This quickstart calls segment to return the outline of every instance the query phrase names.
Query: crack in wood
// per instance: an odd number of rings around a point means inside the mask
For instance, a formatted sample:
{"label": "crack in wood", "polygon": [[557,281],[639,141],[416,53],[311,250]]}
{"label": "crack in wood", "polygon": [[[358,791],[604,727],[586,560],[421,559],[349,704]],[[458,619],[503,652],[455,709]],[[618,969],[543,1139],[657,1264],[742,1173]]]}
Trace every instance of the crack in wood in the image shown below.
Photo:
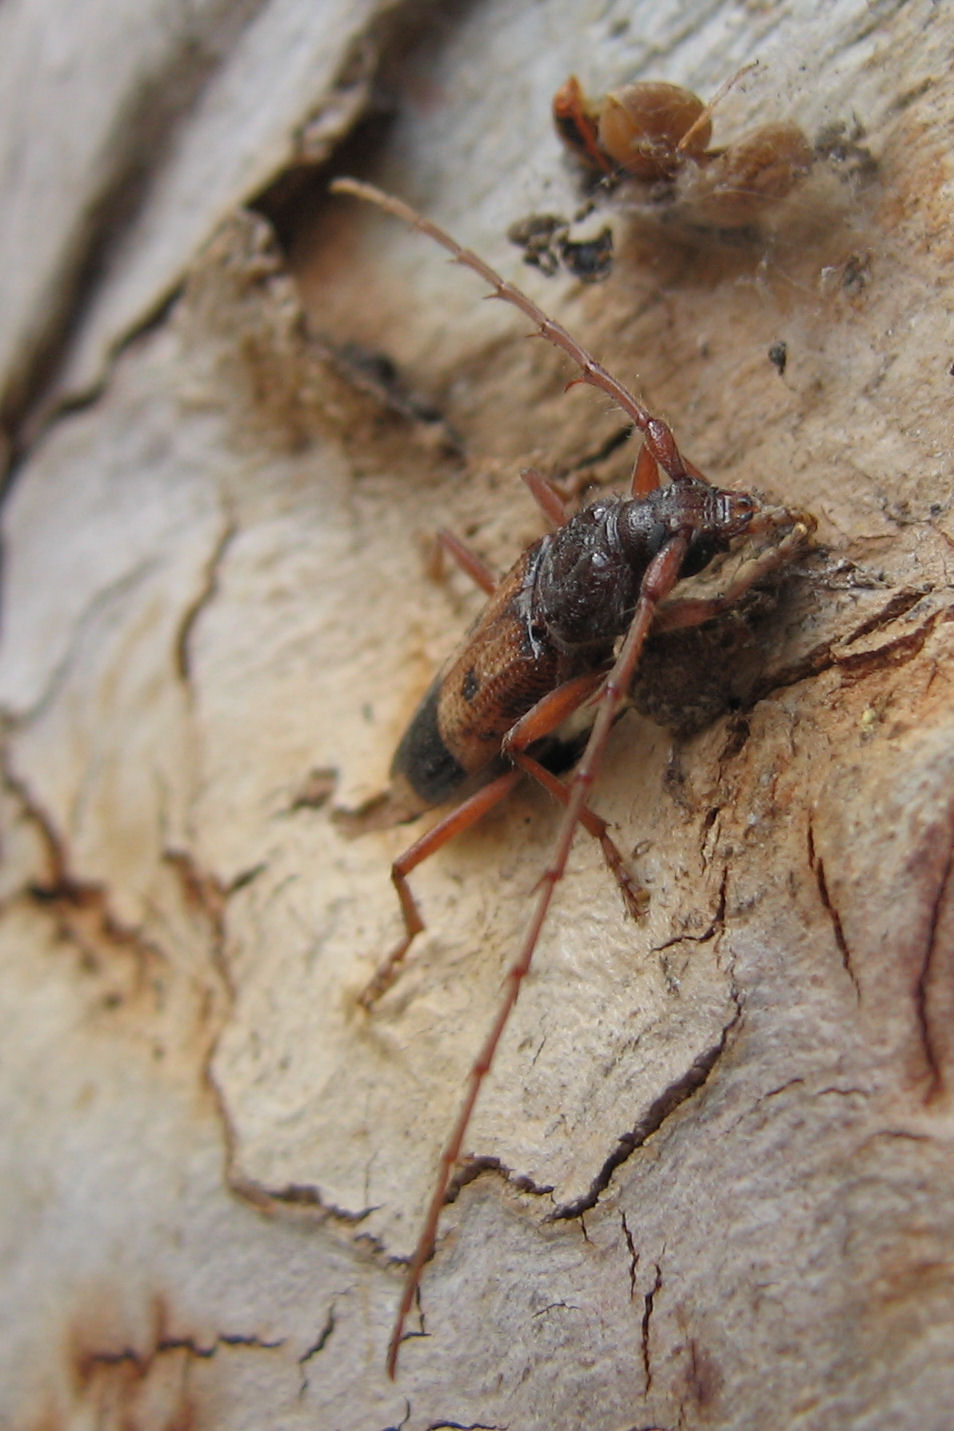
{"label": "crack in wood", "polygon": [[504,1164],[501,1159],[493,1155],[482,1155],[469,1158],[463,1162],[449,1182],[445,1204],[454,1203],[464,1187],[486,1172],[495,1173],[520,1191],[536,1196],[546,1196],[554,1191],[553,1185],[537,1184],[528,1175],[516,1173]]}
{"label": "crack in wood", "polygon": [[678,1108],[704,1086],[725,1048],[731,1033],[741,1019],[741,1009],[737,1004],[735,1014],[724,1027],[720,1037],[709,1049],[703,1051],[680,1077],[674,1080],[649,1106],[644,1115],[631,1130],[622,1136],[586,1192],[580,1197],[555,1209],[548,1215],[550,1221],[575,1219],[594,1206],[617,1170],[631,1155],[647,1141]]}
{"label": "crack in wood", "polygon": [[[936,626],[954,620],[954,606],[944,606],[933,612],[912,631],[895,637],[876,648],[860,652],[839,652],[834,649],[837,641],[824,642],[797,661],[772,673],[770,678],[755,688],[748,703],[751,707],[776,691],[818,676],[831,669],[843,671],[846,680],[857,681],[885,669],[904,665],[919,654]],[[880,627],[880,622],[862,623],[867,634]],[[852,635],[849,640],[858,639]]]}
{"label": "crack in wood", "polygon": [[121,920],[111,905],[107,888],[99,882],[82,879],[70,872],[67,840],[57,829],[52,817],[34,796],[24,780],[5,768],[3,775],[5,785],[20,807],[24,819],[36,830],[47,861],[47,875],[28,881],[22,892],[38,907],[50,911],[56,922],[59,934],[75,946],[83,960],[92,968],[100,964],[104,946],[133,955],[141,972],[154,961],[169,963],[165,951],[138,928]]}
{"label": "crack in wood", "polygon": [[840,914],[831,896],[825,873],[824,863],[815,846],[813,825],[810,817],[807,832],[808,863],[815,876],[815,880],[821,903],[830,920],[835,941],[841,955],[842,964],[852,983],[857,1001],[861,1002],[861,986],[853,966],[851,953]]}
{"label": "crack in wood", "polygon": [[238,531],[237,524],[230,517],[224,525],[205,564],[200,588],[191,602],[185,607],[179,622],[174,644],[176,673],[188,689],[191,685],[191,669],[190,642],[197,623],[204,610],[212,603],[218,591],[220,567],[227,551]]}
{"label": "crack in wood", "polygon": [[655,1304],[655,1299],[662,1286],[662,1277],[660,1264],[655,1263],[655,1276],[653,1285],[644,1295],[644,1307],[641,1323],[641,1345],[645,1384],[644,1394],[648,1394],[651,1388],[653,1378],[649,1346],[650,1326]]}
{"label": "crack in wood", "polygon": [[164,1335],[158,1338],[150,1350],[141,1352],[129,1346],[114,1350],[92,1350],[79,1354],[75,1359],[76,1378],[81,1386],[89,1384],[98,1369],[130,1367],[138,1379],[146,1379],[159,1357],[182,1352],[196,1360],[210,1360],[223,1348],[239,1348],[272,1351],[285,1346],[286,1338],[266,1339],[255,1334],[233,1333],[219,1333],[211,1343],[203,1344],[196,1337]]}
{"label": "crack in wood", "polygon": [[626,1219],[625,1211],[621,1209],[620,1214],[622,1228],[630,1258],[629,1276],[630,1286],[630,1301],[635,1300],[636,1277],[639,1259],[639,1253],[636,1248],[634,1239]]}
{"label": "crack in wood", "polygon": [[949,839],[947,856],[934,899],[931,906],[924,952],[915,986],[915,1007],[929,1078],[925,1102],[930,1103],[940,1096],[945,1088],[941,1058],[936,1045],[936,1037],[933,1030],[929,1005],[929,986],[938,950],[938,931],[954,869],[954,842]]}

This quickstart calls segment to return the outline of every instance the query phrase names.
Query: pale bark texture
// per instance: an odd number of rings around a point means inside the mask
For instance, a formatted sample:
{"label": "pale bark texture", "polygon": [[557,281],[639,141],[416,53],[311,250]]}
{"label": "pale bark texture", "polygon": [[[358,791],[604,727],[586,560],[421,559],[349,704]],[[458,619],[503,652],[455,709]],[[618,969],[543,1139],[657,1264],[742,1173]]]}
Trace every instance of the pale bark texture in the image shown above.
{"label": "pale bark texture", "polygon": [[[479,3],[446,7],[305,0],[179,5],[10,0],[0,8],[2,418],[10,460],[3,515],[4,820],[0,936],[0,1426],[26,1428],[635,1428],[946,1428],[954,1416],[954,512],[954,165],[954,14],[929,0]],[[435,574],[433,533],[453,528],[502,571],[543,526],[517,474],[531,463],[570,486],[624,487],[635,451],[605,398],[567,384],[569,365],[428,240],[326,186],[345,171],[398,191],[523,285],[671,423],[685,451],[713,480],[810,510],[818,520],[816,549],[738,614],[682,641],[659,639],[608,749],[594,799],[650,896],[643,920],[628,918],[593,841],[580,838],[467,1138],[468,1176],[446,1212],[393,1383],[383,1373],[388,1333],[441,1148],[546,865],[557,816],[542,791],[526,788],[413,876],[428,925],[396,986],[369,1015],[356,998],[401,927],[387,868],[422,825],[356,830],[346,816],[382,789],[403,723],[480,605],[461,573]],[[551,130],[550,95],[574,71],[594,94],[634,78],[672,79],[707,97],[753,60],[715,109],[717,145],[767,120],[795,120],[818,149],[812,172],[779,207],[730,235],[626,192],[600,193],[576,237],[613,230],[613,271],[598,285],[524,265],[506,230],[532,213],[571,216],[584,205],[579,174]]]}

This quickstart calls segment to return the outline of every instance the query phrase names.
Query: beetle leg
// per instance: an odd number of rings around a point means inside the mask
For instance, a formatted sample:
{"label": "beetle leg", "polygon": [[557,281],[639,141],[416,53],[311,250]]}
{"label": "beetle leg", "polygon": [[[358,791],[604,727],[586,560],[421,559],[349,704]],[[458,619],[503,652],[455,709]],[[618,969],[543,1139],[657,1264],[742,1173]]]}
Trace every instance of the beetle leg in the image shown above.
{"label": "beetle leg", "polygon": [[522,471],[520,475],[546,517],[557,527],[563,526],[568,521],[568,513],[563,499],[555,486],[534,468],[529,468]]}
{"label": "beetle leg", "polygon": [[605,174],[612,173],[613,166],[599,145],[594,116],[587,107],[582,89],[576,76],[570,76],[554,96],[552,103],[553,120],[558,133],[568,147],[581,159],[595,169]]}
{"label": "beetle leg", "polygon": [[441,819],[397,858],[392,865],[391,877],[398,895],[405,924],[405,935],[381,964],[358,997],[358,1002],[367,1009],[371,1008],[397,978],[400,967],[414,938],[426,927],[406,878],[414,869],[451,839],[468,828],[508,795],[521,776],[520,768],[516,768],[505,773],[481,788]]}
{"label": "beetle leg", "polygon": [[754,70],[759,66],[757,60],[744,65],[723,83],[703,109],[690,127],[683,135],[676,146],[677,152],[682,152],[688,149],[696,133],[710,119],[716,107],[726,95],[744,75]]}
{"label": "beetle leg", "polygon": [[[632,917],[640,918],[646,913],[649,902],[649,892],[634,879],[621,852],[609,834],[607,822],[588,806],[584,806],[580,819],[585,830],[599,841],[607,867],[617,883],[627,909]],[[568,803],[570,794],[569,787],[555,775],[525,753],[511,750],[511,758],[549,793],[565,807]]]}
{"label": "beetle leg", "polygon": [[498,586],[498,579],[484,560],[461,539],[447,529],[440,529],[436,535],[440,546],[474,582],[482,591],[491,596]]}
{"label": "beetle leg", "polygon": [[[436,535],[441,548],[448,553],[462,570],[488,595],[493,595],[497,588],[498,579],[484,560],[460,538],[446,529],[439,529]],[[551,523],[556,527],[564,525],[568,519],[567,508],[557,488],[534,468],[527,468],[520,474],[538,505]],[[653,485],[658,485],[658,476]]]}
{"label": "beetle leg", "polygon": [[[555,729],[574,711],[580,707],[601,682],[603,673],[596,672],[569,682],[545,696],[511,728],[502,741],[502,752],[536,781],[566,808],[570,797],[569,787],[527,752],[527,747]],[[607,867],[617,883],[628,911],[635,919],[645,914],[649,895],[633,878],[619,849],[608,833],[607,822],[585,805],[579,818],[586,831],[599,841]]]}
{"label": "beetle leg", "polygon": [[634,467],[631,483],[631,491],[634,498],[647,496],[659,486],[659,475],[658,464],[644,442],[640,447]]}
{"label": "beetle leg", "polygon": [[[481,788],[446,815],[395,860],[390,874],[398,895],[405,924],[404,936],[379,966],[357,1000],[369,1010],[397,979],[399,970],[413,940],[426,927],[407,879],[411,872],[456,835],[463,832],[508,795],[525,770],[565,806],[570,798],[567,786],[524,752],[524,747],[552,732],[599,687],[603,674],[596,672],[571,680],[544,697],[506,734],[501,751],[514,761],[515,767]],[[631,877],[622,854],[609,835],[606,822],[587,807],[580,818],[584,828],[600,842],[607,866],[615,878],[629,911],[637,918],[646,910],[646,894]]]}
{"label": "beetle leg", "polygon": [[709,598],[683,598],[666,603],[657,613],[653,626],[654,632],[670,631],[698,625],[720,614],[735,604],[742,595],[777,567],[791,560],[796,551],[807,542],[816,524],[811,516],[768,509],[762,516],[772,519],[764,524],[776,528],[791,523],[790,531],[756,555],[741,564],[725,590],[717,596]]}

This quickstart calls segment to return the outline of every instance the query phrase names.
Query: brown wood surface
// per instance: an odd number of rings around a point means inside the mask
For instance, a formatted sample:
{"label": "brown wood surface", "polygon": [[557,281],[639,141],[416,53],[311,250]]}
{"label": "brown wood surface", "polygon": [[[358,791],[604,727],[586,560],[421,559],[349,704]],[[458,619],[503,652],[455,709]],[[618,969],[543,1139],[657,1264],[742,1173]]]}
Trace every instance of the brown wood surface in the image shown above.
{"label": "brown wood surface", "polygon": [[[940,3],[766,3],[348,5],[312,0],[175,10],[143,5],[127,34],[111,9],[10,2],[0,10],[5,215],[0,231],[0,413],[13,459],[3,513],[4,810],[0,916],[0,1424],[11,1427],[632,1428],[948,1428],[954,1397],[954,1064],[952,339],[954,19]],[[345,816],[380,791],[403,723],[480,605],[461,573],[433,579],[432,533],[450,526],[500,571],[542,528],[517,473],[532,463],[557,480],[624,486],[633,450],[612,445],[620,420],[592,391],[563,392],[567,365],[423,237],[324,188],[341,171],[392,187],[525,287],[671,423],[688,456],[722,486],[758,489],[818,517],[818,550],[753,610],[705,635],[661,639],[608,752],[595,802],[651,896],[644,920],[628,919],[593,841],[581,839],[467,1139],[477,1170],[448,1210],[395,1384],[383,1376],[386,1339],[438,1154],[524,925],[557,821],[543,791],[522,790],[412,877],[428,926],[404,975],[369,1016],[355,998],[401,927],[387,866],[422,826],[355,829]],[[796,120],[830,155],[755,232],[726,236],[649,214],[619,191],[576,231],[614,230],[614,272],[599,286],[526,268],[505,232],[518,219],[579,206],[578,178],[550,130],[549,97],[572,71],[595,93],[639,76],[679,81],[705,96],[757,58],[715,111],[715,144],[768,120]]]}

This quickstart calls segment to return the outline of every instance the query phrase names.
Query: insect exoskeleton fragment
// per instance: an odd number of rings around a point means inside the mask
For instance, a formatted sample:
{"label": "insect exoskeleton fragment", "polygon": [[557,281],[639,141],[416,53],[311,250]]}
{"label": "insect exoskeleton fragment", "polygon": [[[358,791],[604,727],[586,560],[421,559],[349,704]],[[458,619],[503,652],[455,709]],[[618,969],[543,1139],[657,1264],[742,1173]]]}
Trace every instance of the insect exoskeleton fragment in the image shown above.
{"label": "insect exoskeleton fragment", "polygon": [[[648,634],[698,625],[725,610],[769,572],[804,550],[815,524],[805,513],[767,506],[751,492],[718,489],[682,454],[667,423],[654,415],[571,334],[469,249],[397,198],[354,179],[338,179],[332,190],[369,201],[420,230],[483,280],[493,296],[519,309],[538,333],[572,359],[581,382],[599,390],[620,408],[641,440],[627,497],[603,497],[570,515],[556,489],[535,471],[523,475],[553,530],[528,547],[499,581],[458,539],[443,534],[444,546],[488,596],[487,608],[435,677],[398,746],[391,769],[394,799],[412,811],[458,802],[393,863],[392,874],[405,925],[401,938],[372,976],[360,999],[370,1012],[393,984],[423,921],[407,880],[419,864],[507,796],[524,776],[535,780],[562,806],[562,816],[519,951],[506,974],[500,1004],[470,1069],[462,1102],[440,1159],[431,1198],[408,1270],[387,1353],[387,1370],[393,1377],[406,1323],[434,1246],[442,1209],[480,1090],[532,959],[578,828],[595,838],[632,914],[642,910],[642,894],[590,800],[611,728],[624,705]],[[760,533],[760,546],[714,597],[673,596],[678,581],[701,571],[740,538]],[[591,706],[593,720],[583,753],[569,781],[548,767],[548,739],[582,706]]]}
{"label": "insect exoskeleton fragment", "polygon": [[764,208],[785,198],[811,169],[814,159],[813,149],[800,127],[789,120],[762,124],[723,147],[712,147],[713,111],[728,84],[708,104],[688,89],[667,82],[645,81],[628,84],[597,99],[588,98],[573,75],[556,91],[551,108],[559,138],[588,171],[610,181],[630,181],[642,187],[651,201],[665,203],[677,196],[689,203],[705,222],[729,228],[750,224]]}

